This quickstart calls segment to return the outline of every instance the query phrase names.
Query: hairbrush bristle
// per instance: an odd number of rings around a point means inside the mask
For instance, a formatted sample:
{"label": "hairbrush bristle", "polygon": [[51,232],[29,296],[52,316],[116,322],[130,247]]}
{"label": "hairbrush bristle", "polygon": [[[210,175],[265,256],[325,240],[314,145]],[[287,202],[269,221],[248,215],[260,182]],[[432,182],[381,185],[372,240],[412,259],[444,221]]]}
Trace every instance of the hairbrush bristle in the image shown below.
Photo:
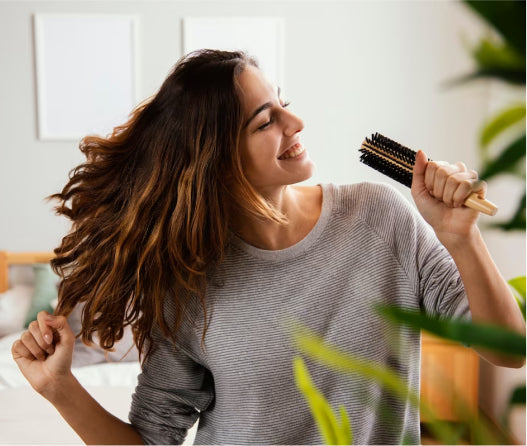
{"label": "hairbrush bristle", "polygon": [[[366,138],[359,151],[361,152],[360,161],[406,186],[411,187],[413,172],[413,167],[416,161],[416,152],[378,133],[374,133],[370,139]],[[484,198],[479,196],[477,192],[473,192],[464,200],[464,205],[473,209],[491,216],[495,215],[498,209],[497,206]]]}
{"label": "hairbrush bristle", "polygon": [[361,147],[360,152],[362,153],[360,161],[406,186],[410,187],[412,182],[412,175],[413,165],[415,164],[416,152],[378,133],[374,133],[370,139],[366,138]]}

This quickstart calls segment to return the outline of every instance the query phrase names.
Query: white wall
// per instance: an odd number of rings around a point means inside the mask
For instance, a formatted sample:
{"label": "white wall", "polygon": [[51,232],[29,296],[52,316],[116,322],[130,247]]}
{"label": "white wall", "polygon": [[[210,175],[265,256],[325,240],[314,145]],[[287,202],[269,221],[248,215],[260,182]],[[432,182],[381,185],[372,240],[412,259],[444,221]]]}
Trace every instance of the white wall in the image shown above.
{"label": "white wall", "polygon": [[139,97],[144,98],[155,92],[173,64],[181,55],[181,19],[186,15],[283,16],[286,20],[285,44],[286,92],[294,109],[305,120],[304,143],[319,166],[314,181],[345,183],[367,179],[381,180],[378,174],[359,164],[357,150],[364,137],[377,130],[411,147],[427,149],[433,158],[474,160],[475,134],[486,109],[488,89],[482,84],[445,92],[441,91],[440,83],[469,69],[471,65],[460,39],[460,31],[474,34],[479,28],[471,16],[458,4],[444,2],[264,1],[61,1],[0,1],[0,55],[2,62],[0,89],[1,162],[0,167],[2,209],[6,216],[0,222],[0,246],[7,249],[51,249],[58,243],[66,228],[52,213],[50,204],[43,202],[43,197],[58,190],[65,183],[68,170],[81,160],[76,142],[41,142],[36,137],[37,126],[32,14],[47,12],[125,13],[139,15]]}
{"label": "white wall", "polygon": [[[57,245],[67,229],[67,223],[54,216],[51,205],[42,199],[59,190],[66,181],[69,170],[82,160],[76,142],[42,142],[37,139],[36,99],[32,14],[45,12],[116,13],[136,14],[139,18],[139,96],[143,98],[155,92],[173,64],[181,55],[181,19],[185,16],[279,16],[286,18],[285,55],[286,94],[294,110],[305,120],[304,143],[317,165],[317,171],[310,183],[323,182],[347,183],[366,180],[383,181],[379,174],[360,164],[357,151],[365,136],[377,131],[415,149],[424,149],[433,159],[462,160],[472,167],[478,167],[477,131],[495,103],[490,82],[481,82],[449,90],[441,89],[441,82],[471,70],[472,63],[461,38],[474,42],[482,33],[482,23],[461,4],[447,1],[272,1],[235,0],[139,1],[0,1],[0,210],[0,248],[11,250],[50,250]],[[491,251],[506,278],[525,274],[525,238],[523,234],[507,236],[499,232],[488,232]],[[515,374],[492,370],[484,376],[482,400],[491,412],[504,405],[503,383],[524,379],[525,371]],[[489,189],[488,197],[499,205],[504,216],[512,211],[518,191],[506,191],[498,184]],[[482,226],[489,221],[489,217],[481,217]]]}

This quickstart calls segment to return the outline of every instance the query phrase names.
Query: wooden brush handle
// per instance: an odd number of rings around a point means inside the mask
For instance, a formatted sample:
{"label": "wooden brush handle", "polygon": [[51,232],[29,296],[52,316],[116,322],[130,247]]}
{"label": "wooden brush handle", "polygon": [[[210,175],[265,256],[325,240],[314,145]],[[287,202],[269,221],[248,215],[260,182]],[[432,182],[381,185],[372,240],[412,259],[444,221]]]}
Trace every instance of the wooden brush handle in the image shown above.
{"label": "wooden brush handle", "polygon": [[490,216],[494,216],[498,210],[497,206],[491,202],[483,198],[478,197],[477,193],[473,193],[465,200],[464,205],[478,211]]}

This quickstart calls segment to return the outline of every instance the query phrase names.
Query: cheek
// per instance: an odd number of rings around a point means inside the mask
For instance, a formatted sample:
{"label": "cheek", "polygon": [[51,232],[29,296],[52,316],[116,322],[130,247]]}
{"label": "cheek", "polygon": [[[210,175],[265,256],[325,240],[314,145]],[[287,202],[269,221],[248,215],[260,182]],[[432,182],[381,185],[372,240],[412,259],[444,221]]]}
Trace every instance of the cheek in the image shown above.
{"label": "cheek", "polygon": [[259,151],[253,147],[251,149],[244,151],[241,160],[242,167],[245,177],[253,187],[258,188],[267,185],[270,179],[276,174],[276,170],[274,160],[260,151]]}
{"label": "cheek", "polygon": [[258,176],[262,169],[261,163],[258,157],[252,152],[249,150],[247,150],[242,153],[241,162],[244,174],[250,182]]}
{"label": "cheek", "polygon": [[252,163],[252,159],[251,152],[247,144],[242,143],[239,148],[239,153],[241,165],[244,172],[246,172],[249,167],[250,167]]}
{"label": "cheek", "polygon": [[255,173],[257,170],[257,166],[255,166],[255,160],[251,148],[246,145],[247,144],[242,144],[239,151],[240,155],[240,159],[242,170],[244,174],[248,181],[249,181],[252,185]]}
{"label": "cheek", "polygon": [[270,163],[274,161],[274,157],[275,151],[271,141],[267,140],[264,138],[253,138],[247,143],[241,144],[240,151],[241,162],[245,172],[249,173],[251,171],[269,168]]}

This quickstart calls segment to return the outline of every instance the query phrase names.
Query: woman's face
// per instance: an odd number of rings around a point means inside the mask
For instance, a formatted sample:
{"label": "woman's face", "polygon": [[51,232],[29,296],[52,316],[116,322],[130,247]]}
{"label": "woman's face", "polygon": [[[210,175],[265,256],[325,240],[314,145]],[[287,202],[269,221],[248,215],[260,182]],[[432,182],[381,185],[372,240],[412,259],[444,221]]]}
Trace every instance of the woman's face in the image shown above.
{"label": "woman's face", "polygon": [[287,104],[281,99],[279,90],[268,82],[260,70],[252,66],[247,66],[238,77],[241,90],[240,95],[243,111],[244,122],[240,139],[240,149],[242,165],[246,176],[253,187],[264,196],[270,196],[275,190],[281,186],[292,184],[305,180],[311,177],[314,171],[314,164],[310,159],[300,141],[300,133],[304,126],[302,120],[286,108]]}

